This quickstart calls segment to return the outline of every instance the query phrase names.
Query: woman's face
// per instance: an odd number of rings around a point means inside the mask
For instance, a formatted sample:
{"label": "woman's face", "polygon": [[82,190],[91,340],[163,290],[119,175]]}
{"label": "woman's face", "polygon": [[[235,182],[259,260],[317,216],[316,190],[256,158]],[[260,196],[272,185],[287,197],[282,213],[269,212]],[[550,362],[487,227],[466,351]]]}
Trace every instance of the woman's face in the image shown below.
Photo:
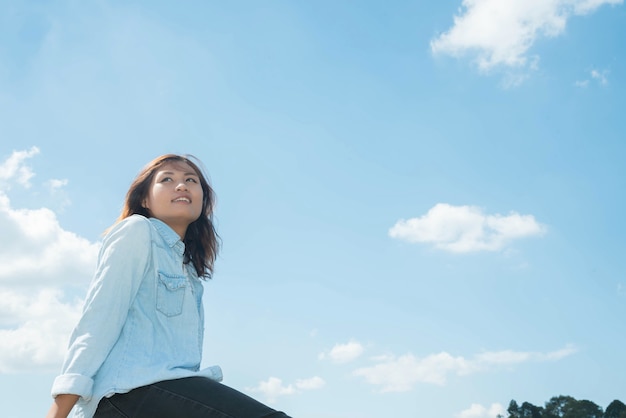
{"label": "woman's face", "polygon": [[189,224],[198,219],[202,213],[203,199],[203,192],[199,177],[193,168],[184,162],[170,162],[162,165],[155,173],[147,196],[142,205],[149,210],[151,216],[159,219],[167,224],[183,238]]}

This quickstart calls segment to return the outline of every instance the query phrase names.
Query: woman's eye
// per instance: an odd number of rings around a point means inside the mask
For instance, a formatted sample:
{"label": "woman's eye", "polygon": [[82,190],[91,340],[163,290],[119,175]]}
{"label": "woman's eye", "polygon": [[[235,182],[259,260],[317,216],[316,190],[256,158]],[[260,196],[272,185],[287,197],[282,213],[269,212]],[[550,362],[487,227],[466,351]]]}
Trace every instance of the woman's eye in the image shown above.
{"label": "woman's eye", "polygon": [[165,182],[173,180],[170,178],[172,177],[165,177],[161,179],[161,182]]}
{"label": "woman's eye", "polygon": [[197,183],[197,180],[194,178],[188,178],[187,181],[190,181],[194,183]]}

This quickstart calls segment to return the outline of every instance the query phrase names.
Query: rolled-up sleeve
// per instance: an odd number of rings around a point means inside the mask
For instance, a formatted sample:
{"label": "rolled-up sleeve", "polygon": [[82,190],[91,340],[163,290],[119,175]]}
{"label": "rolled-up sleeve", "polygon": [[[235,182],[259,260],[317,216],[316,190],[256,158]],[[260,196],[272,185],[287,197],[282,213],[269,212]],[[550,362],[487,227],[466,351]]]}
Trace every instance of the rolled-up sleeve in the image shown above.
{"label": "rolled-up sleeve", "polygon": [[96,271],[86,298],[81,318],[72,333],[61,373],[54,381],[51,392],[53,397],[62,394],[76,394],[87,400],[92,397],[93,379],[118,339],[127,317],[128,312],[151,261],[151,226],[147,218],[132,216],[115,225],[104,239],[99,255]]}
{"label": "rolled-up sleeve", "polygon": [[55,397],[61,394],[74,394],[88,400],[91,396],[93,387],[93,379],[83,375],[71,373],[66,373],[55,378],[52,389],[52,396]]}

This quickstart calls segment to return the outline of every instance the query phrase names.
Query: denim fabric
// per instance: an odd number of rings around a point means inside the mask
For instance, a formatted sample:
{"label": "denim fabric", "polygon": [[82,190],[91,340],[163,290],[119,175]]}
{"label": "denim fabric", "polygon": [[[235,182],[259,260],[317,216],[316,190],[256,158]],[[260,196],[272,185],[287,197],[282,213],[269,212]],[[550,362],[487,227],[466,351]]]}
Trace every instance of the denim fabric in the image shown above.
{"label": "denim fabric", "polygon": [[168,225],[157,219],[134,215],[116,224],[106,236],[99,254],[96,271],[86,298],[81,319],[73,331],[61,374],[53,383],[52,396],[67,393],[81,395],[73,416],[77,418],[92,418],[100,400],[116,393],[124,393],[136,388],[160,381],[192,376],[201,376],[221,381],[221,370],[218,365],[199,371],[202,353],[204,322],[202,301],[203,287],[192,266],[183,265],[184,242]]}
{"label": "denim fabric", "polygon": [[244,418],[290,418],[282,412],[279,412],[231,388],[209,379],[197,377],[179,379],[160,382],[136,389],[128,393],[115,395],[110,398],[102,398],[94,418]]}

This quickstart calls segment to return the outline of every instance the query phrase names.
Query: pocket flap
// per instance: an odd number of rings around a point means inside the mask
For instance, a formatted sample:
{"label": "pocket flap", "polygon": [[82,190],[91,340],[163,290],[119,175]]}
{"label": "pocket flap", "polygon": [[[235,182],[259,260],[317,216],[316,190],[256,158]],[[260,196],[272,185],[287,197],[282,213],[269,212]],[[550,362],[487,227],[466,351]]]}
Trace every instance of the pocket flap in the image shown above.
{"label": "pocket flap", "polygon": [[186,277],[182,275],[177,275],[166,273],[159,271],[159,280],[168,288],[166,289],[173,291],[185,287],[187,283]]}

